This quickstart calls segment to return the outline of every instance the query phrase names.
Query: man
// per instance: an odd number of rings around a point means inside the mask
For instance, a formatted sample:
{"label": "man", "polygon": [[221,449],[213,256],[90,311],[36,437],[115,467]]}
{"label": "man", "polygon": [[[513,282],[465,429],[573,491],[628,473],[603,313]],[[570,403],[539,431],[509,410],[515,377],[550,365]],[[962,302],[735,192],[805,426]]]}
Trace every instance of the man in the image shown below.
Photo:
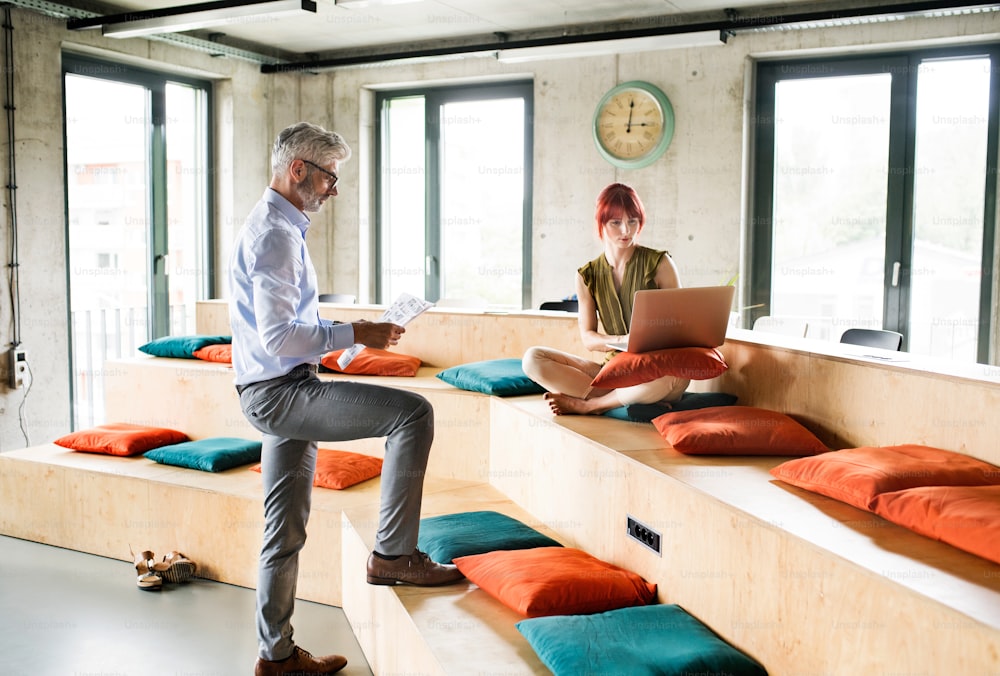
{"label": "man", "polygon": [[320,381],[314,372],[322,354],[358,343],[380,349],[397,343],[404,329],[392,323],[364,322],[337,324],[319,318],[316,276],[304,239],[310,222],[305,212],[318,212],[328,198],[337,195],[338,172],[351,153],[342,136],[303,121],[280,132],[272,149],[272,180],[239,233],[232,256],[230,313],[235,381],[244,415],[263,434],[264,538],[259,563],[256,619],[259,647],[255,676],[290,674],[334,674],[347,664],[343,656],[314,657],[294,644],[291,622],[297,579],[298,554],[305,542],[318,442],[386,436],[379,522],[374,549],[367,564],[367,581],[372,584],[444,585],[463,579],[455,566],[436,564],[416,549],[424,474],[433,437],[433,409],[422,396],[404,391],[360,383]]}

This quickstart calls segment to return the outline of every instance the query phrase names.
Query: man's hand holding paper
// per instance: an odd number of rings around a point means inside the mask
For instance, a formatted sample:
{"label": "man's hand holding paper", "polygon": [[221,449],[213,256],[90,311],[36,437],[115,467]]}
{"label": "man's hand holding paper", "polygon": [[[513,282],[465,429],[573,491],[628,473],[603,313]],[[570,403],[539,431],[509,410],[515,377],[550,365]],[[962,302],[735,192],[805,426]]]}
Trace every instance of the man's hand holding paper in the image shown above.
{"label": "man's hand holding paper", "polygon": [[400,337],[406,331],[402,326],[389,322],[376,322],[361,321],[353,323],[355,343],[366,346],[381,349],[398,344]]}
{"label": "man's hand holding paper", "polygon": [[[387,346],[398,344],[399,339],[405,330],[403,326],[432,306],[434,304],[404,292],[396,300],[383,314],[380,322],[357,322],[353,324],[355,332],[355,344],[343,351],[337,362],[341,369],[345,369],[359,352],[366,346],[383,349]],[[372,332],[371,339],[376,341],[384,338],[385,342],[381,345],[366,341],[370,327],[388,327],[388,331],[384,328]]]}

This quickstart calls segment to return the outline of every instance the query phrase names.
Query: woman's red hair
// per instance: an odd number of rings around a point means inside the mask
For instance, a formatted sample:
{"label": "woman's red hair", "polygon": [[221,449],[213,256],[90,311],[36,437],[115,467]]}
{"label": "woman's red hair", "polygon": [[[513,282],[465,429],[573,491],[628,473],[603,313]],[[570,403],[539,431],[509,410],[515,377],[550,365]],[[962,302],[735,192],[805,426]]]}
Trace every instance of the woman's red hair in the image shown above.
{"label": "woman's red hair", "polygon": [[640,231],[646,222],[646,214],[643,204],[635,190],[630,186],[620,183],[613,183],[604,188],[598,197],[597,201],[595,218],[598,237],[603,240],[604,226],[608,221],[617,219],[638,218]]}

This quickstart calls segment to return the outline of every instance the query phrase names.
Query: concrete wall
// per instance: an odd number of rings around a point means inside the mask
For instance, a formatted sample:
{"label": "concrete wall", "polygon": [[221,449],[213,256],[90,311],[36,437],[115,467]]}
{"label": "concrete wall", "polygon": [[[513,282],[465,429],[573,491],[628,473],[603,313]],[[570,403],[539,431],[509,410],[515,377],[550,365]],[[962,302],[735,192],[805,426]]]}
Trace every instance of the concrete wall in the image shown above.
{"label": "concrete wall", "polygon": [[[218,82],[217,134],[218,240],[223,253],[250,204],[260,196],[268,173],[268,154],[274,111],[271,100],[287,100],[285,91],[274,92],[272,80],[260,75],[258,64],[223,58],[148,40],[107,40],[94,31],[79,33],[66,31],[64,21],[16,8],[12,12],[14,52],[18,246],[19,256],[20,339],[27,351],[32,378],[30,389],[7,389],[7,349],[14,338],[7,266],[11,242],[10,213],[6,191],[0,216],[0,248],[3,252],[4,273],[0,282],[0,373],[0,452],[48,441],[68,432],[71,428],[66,233],[64,183],[64,144],[61,60],[64,49],[126,60],[136,64],[209,78]],[[4,135],[3,185],[8,182],[7,163],[9,149]],[[291,112],[298,113],[297,97]]]}
{"label": "concrete wall", "polygon": [[[749,114],[749,77],[754,58],[806,56],[871,49],[996,38],[1000,19],[993,15],[897,22],[868,26],[737,35],[725,46],[696,48],[506,65],[482,56],[441,63],[341,69],[335,72],[334,120],[357,121],[357,128],[339,127],[352,144],[371,142],[373,90],[417,83],[524,77],[534,80],[534,171],[532,304],[572,293],[574,269],[602,250],[593,232],[593,200],[607,183],[620,180],[635,186],[644,201],[650,218],[641,241],[671,251],[685,285],[722,284],[741,269],[745,214],[745,120]],[[641,170],[617,170],[598,156],[591,135],[592,112],[602,95],[616,83],[642,78],[661,87],[672,102],[677,117],[674,138],[664,157]],[[344,191],[338,200],[333,242],[337,248],[325,255],[336,263],[330,273],[331,287],[368,297],[370,279],[365,259],[355,263],[354,253],[368,254],[360,244],[369,229],[368,205],[357,197],[370,192],[350,190],[351,184],[372,174],[363,151],[346,166]]]}
{"label": "concrete wall", "polygon": [[[744,230],[749,67],[754,58],[857,51],[861,49],[993,39],[1000,31],[997,14],[901,21],[867,26],[737,35],[725,46],[510,65],[480,57],[434,63],[359,67],[318,74],[261,75],[258,65],[141,39],[109,40],[94,34],[65,31],[64,22],[16,8],[13,13],[19,234],[21,340],[28,349],[33,382],[30,392],[9,390],[0,382],[0,452],[54,439],[70,429],[61,70],[61,54],[65,48],[136,60],[146,65],[200,75],[216,80],[217,238],[220,296],[226,294],[224,269],[233,235],[269,180],[268,149],[277,130],[303,118],[342,132],[356,152],[343,169],[340,198],[314,217],[309,239],[321,286],[370,298],[372,271],[370,242],[372,166],[368,157],[372,143],[374,90],[406,84],[529,77],[535,83],[534,155],[533,303],[571,293],[574,268],[601,251],[592,229],[594,198],[605,184],[618,180],[634,185],[645,200],[650,219],[642,238],[646,244],[671,250],[686,285],[718,284],[741,270]],[[600,97],[616,83],[642,78],[660,86],[671,99],[676,115],[675,138],[664,157],[642,170],[616,170],[599,157],[589,132],[593,109]],[[0,372],[6,375],[6,350],[13,338],[7,275],[0,279]],[[5,209],[0,218],[0,245],[6,266],[10,243],[9,212]]]}

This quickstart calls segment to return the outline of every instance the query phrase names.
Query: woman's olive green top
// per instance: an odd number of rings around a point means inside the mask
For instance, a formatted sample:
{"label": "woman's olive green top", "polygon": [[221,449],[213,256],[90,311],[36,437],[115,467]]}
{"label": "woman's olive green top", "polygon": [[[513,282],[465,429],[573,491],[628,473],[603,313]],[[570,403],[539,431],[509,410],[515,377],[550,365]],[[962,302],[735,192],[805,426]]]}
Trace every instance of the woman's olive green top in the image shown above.
{"label": "woman's olive green top", "polygon": [[[616,291],[611,266],[603,253],[598,257],[581,267],[578,271],[595,300],[598,316],[606,334],[613,335],[626,335],[629,330],[635,291],[656,288],[655,276],[657,268],[664,255],[668,252],[637,246],[631,258],[626,264],[620,291]],[[606,361],[616,353],[612,350],[606,357]]]}

